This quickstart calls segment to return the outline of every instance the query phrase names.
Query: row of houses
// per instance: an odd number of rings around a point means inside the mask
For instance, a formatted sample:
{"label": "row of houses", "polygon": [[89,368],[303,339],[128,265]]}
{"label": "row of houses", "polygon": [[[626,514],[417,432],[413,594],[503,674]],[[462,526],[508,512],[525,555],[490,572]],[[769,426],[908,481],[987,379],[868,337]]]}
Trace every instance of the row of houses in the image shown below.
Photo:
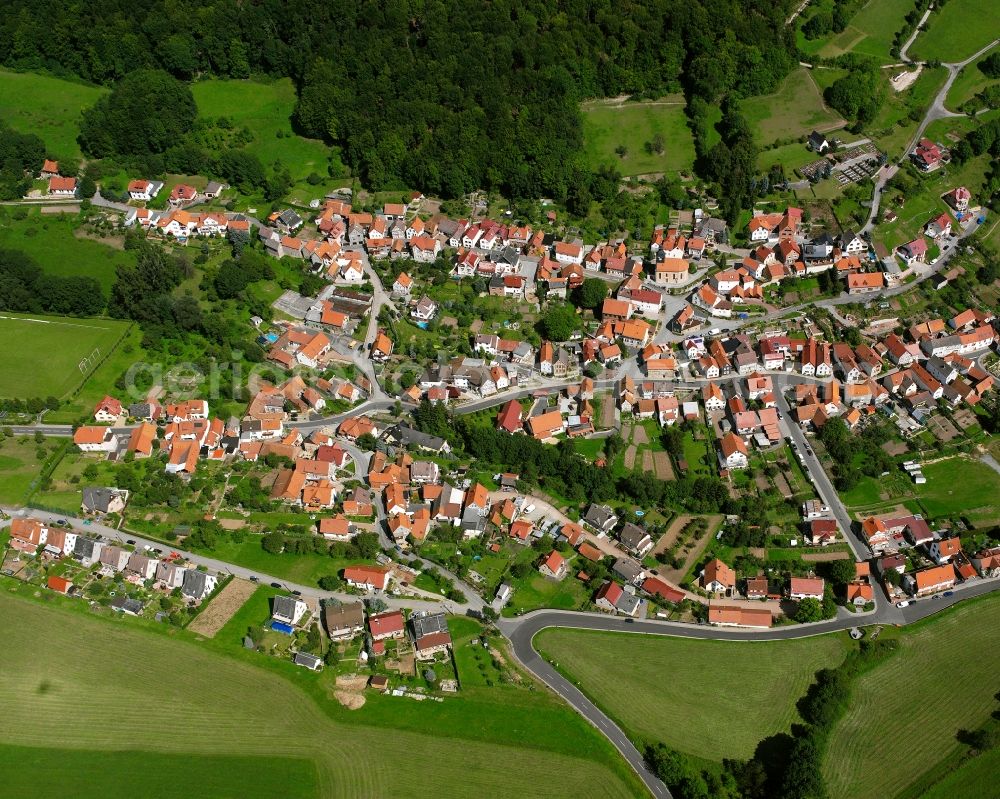
{"label": "row of houses", "polygon": [[[10,522],[10,547],[31,558],[41,551],[57,558],[72,557],[88,568],[96,565],[114,574],[123,574],[127,580],[140,584],[153,581],[154,587],[167,591],[179,589],[183,597],[199,602],[213,592],[218,585],[218,576],[178,563],[173,560],[157,558],[138,550],[132,550],[77,533],[69,528],[54,526],[34,517],[16,517]],[[62,593],[69,593],[69,586],[62,586]]]}

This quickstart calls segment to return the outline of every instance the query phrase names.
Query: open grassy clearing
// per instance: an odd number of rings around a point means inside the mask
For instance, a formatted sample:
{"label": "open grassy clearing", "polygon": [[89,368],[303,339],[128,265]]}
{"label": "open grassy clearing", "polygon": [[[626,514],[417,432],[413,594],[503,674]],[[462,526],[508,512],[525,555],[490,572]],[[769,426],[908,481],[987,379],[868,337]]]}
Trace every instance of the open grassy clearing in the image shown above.
{"label": "open grassy clearing", "polygon": [[17,73],[0,69],[0,118],[21,133],[35,133],[43,139],[50,154],[65,162],[64,171],[74,172],[81,158],[80,148],[76,140],[79,132],[78,125],[81,112],[94,104],[106,89],[31,73]]}
{"label": "open grassy clearing", "polygon": [[38,447],[30,436],[6,438],[0,442],[0,502],[18,504],[23,501],[34,479],[39,476],[43,461],[38,458]]}
{"label": "open grassy clearing", "polygon": [[894,475],[891,479],[875,480],[867,477],[849,491],[841,494],[845,504],[855,512],[865,515],[906,503],[931,519],[961,516],[977,527],[993,526],[1000,517],[1000,475],[981,462],[965,456],[955,456],[924,466],[927,484],[916,485],[903,475]]}
{"label": "open grassy clearing", "polygon": [[1000,597],[992,595],[952,609],[946,614],[902,631],[900,652],[861,677],[855,685],[847,714],[831,733],[823,769],[830,796],[847,796],[863,799],[896,795],[956,749],[955,735],[960,728],[974,728],[983,722],[995,707],[996,676],[1000,663],[1000,627],[995,623],[1000,606]]}
{"label": "open grassy clearing", "polygon": [[910,58],[926,60],[939,60],[945,62],[958,62],[964,60],[995,39],[1000,31],[1000,5],[982,0],[951,0],[929,17],[926,30],[918,35],[909,52]]}
{"label": "open grassy clearing", "polygon": [[826,131],[844,125],[844,120],[825,106],[820,92],[809,70],[800,67],[789,74],[775,93],[767,96],[751,98],[742,103],[742,108],[749,124],[755,130],[758,141],[766,145],[776,139],[807,135],[814,129]]}
{"label": "open grassy clearing", "polygon": [[0,207],[0,248],[23,251],[32,257],[46,273],[61,276],[85,276],[95,278],[107,295],[114,282],[118,265],[134,263],[134,256],[95,240],[74,236],[78,221],[75,215],[42,215],[38,210],[30,210],[25,219],[14,219],[14,210]]}
{"label": "open grassy clearing", "polygon": [[989,57],[997,48],[993,49],[974,61],[962,68],[948,93],[946,100],[946,106],[952,111],[961,111],[962,105],[973,99],[976,95],[996,80],[987,77],[978,67],[979,63]]}
{"label": "open grassy clearing", "polygon": [[[816,53],[825,58],[832,58],[847,52],[853,52],[874,57],[886,63],[893,60],[889,52],[896,32],[902,27],[905,15],[913,8],[912,0],[871,0],[856,13],[844,31],[829,38],[809,41],[799,34],[799,43],[806,53]],[[806,20],[809,15],[803,15]]]}
{"label": "open grassy clearing", "polygon": [[[694,143],[688,127],[682,98],[669,97],[657,102],[626,102],[619,106],[600,101],[584,103],[581,108],[583,120],[584,151],[591,168],[606,164],[614,165],[623,175],[632,175],[690,170],[694,160]],[[663,155],[646,151],[646,144],[652,142],[657,133],[664,139]],[[620,145],[626,148],[625,157],[620,157],[615,151]]]}
{"label": "open grassy clearing", "polygon": [[84,373],[78,368],[81,360],[98,351],[102,357],[109,352],[128,327],[128,323],[109,319],[80,319],[45,316],[34,316],[2,312],[0,319],[0,396],[25,398],[54,396],[59,397],[79,384],[91,367],[85,366]]}
{"label": "open grassy clearing", "polygon": [[[116,624],[86,618],[86,610],[69,610],[69,599],[58,609],[2,594],[0,625],[5,644],[0,660],[6,678],[0,690],[5,716],[0,742],[8,745],[74,749],[103,753],[130,750],[168,756],[181,763],[192,753],[216,760],[234,786],[243,782],[220,758],[255,757],[264,769],[275,755],[275,741],[288,742],[277,750],[315,763],[316,786],[303,777],[280,792],[284,796],[448,796],[492,795],[500,785],[506,795],[578,796],[599,784],[608,796],[635,796],[635,780],[623,781],[607,767],[611,749],[574,714],[543,693],[511,688],[521,699],[508,705],[461,696],[439,704],[380,697],[353,714],[324,699],[323,676],[237,649],[233,659],[217,654],[218,639],[205,646],[145,631],[138,624]],[[183,778],[163,782],[166,796],[191,796],[192,786]],[[113,795],[116,776],[96,774],[92,795]],[[295,775],[283,760],[276,762],[281,774]],[[510,714],[529,723],[513,729]],[[503,746],[496,741],[520,741],[520,746]],[[147,760],[147,775],[159,761]],[[390,735],[381,726],[396,727]]]}
{"label": "open grassy clearing", "polygon": [[329,148],[322,142],[297,136],[292,130],[290,119],[296,102],[295,90],[290,78],[269,82],[230,80],[209,80],[197,82],[191,86],[201,116],[211,118],[228,117],[237,128],[246,125],[254,135],[254,141],[245,148],[257,156],[266,167],[279,159],[287,166],[294,179],[301,180],[314,171],[325,178],[328,167]]}
{"label": "open grassy clearing", "polygon": [[850,644],[846,634],[790,641],[759,643],[707,641],[550,628],[536,636],[536,646],[568,674],[605,710],[623,726],[631,737],[658,740],[694,756],[717,761],[727,757],[749,758],[762,738],[787,730],[797,718],[796,701],[804,694],[817,669],[839,665]]}
{"label": "open grassy clearing", "polygon": [[[919,120],[947,78],[947,71],[942,67],[931,69],[924,69],[911,87],[900,93],[894,92],[888,84],[895,70],[882,70],[881,74],[886,86],[886,98],[876,119],[867,127],[867,132],[877,145],[893,159],[901,155],[913,137]],[[918,109],[917,121],[911,118],[912,109]]]}

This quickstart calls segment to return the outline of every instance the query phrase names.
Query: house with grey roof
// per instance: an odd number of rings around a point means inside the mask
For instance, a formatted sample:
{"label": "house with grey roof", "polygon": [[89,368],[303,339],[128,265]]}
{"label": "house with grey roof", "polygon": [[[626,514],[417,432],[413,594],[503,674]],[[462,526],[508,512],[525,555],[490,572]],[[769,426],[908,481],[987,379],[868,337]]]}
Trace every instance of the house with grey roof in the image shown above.
{"label": "house with grey roof", "polygon": [[125,597],[119,596],[112,599],[110,603],[111,609],[128,615],[137,616],[142,612],[144,606],[139,600]]}
{"label": "house with grey roof", "polygon": [[78,536],[75,543],[73,553],[74,557],[80,561],[85,566],[91,566],[99,560],[104,545],[100,542],[83,536]]}
{"label": "house with grey roof", "polygon": [[119,513],[124,509],[128,499],[129,491],[122,489],[103,487],[89,487],[83,489],[81,507],[84,512],[100,514]]}
{"label": "house with grey roof", "polygon": [[643,581],[646,575],[642,566],[634,560],[627,558],[619,558],[612,567],[612,571],[626,583],[629,584],[637,585]]}
{"label": "house with grey roof", "polygon": [[301,652],[297,652],[294,657],[293,662],[297,665],[307,668],[314,671],[318,671],[322,669],[323,665],[322,659],[312,654]]}
{"label": "house with grey roof", "polygon": [[272,603],[272,618],[277,621],[288,625],[295,626],[307,612],[308,608],[305,602],[292,596],[274,596]]}
{"label": "house with grey roof", "polygon": [[583,522],[601,535],[605,535],[611,532],[618,523],[618,518],[610,507],[605,505],[591,504],[583,518]]}
{"label": "house with grey roof", "polygon": [[653,542],[650,536],[644,529],[633,523],[627,522],[623,527],[618,536],[621,543],[627,547],[630,552],[641,558],[653,548]]}
{"label": "house with grey roof", "polygon": [[209,595],[218,585],[218,578],[205,572],[193,569],[189,569],[184,572],[181,588],[182,595],[191,599],[200,600]]}

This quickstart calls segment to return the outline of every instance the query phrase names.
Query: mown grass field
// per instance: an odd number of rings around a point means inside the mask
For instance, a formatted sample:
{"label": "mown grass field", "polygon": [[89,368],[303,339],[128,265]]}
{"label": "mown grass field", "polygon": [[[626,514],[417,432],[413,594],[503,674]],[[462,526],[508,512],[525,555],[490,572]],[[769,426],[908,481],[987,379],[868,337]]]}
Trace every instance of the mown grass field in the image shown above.
{"label": "mown grass field", "polygon": [[956,770],[950,772],[930,789],[921,795],[921,799],[981,799],[995,794],[997,785],[997,775],[1000,770],[1000,749],[995,748],[966,762]]}
{"label": "mown grass field", "polygon": [[830,796],[848,796],[860,799],[898,795],[957,748],[955,735],[961,728],[973,728],[982,723],[996,706],[997,672],[1000,667],[1000,625],[995,624],[1000,607],[1000,597],[993,595],[959,606],[940,618],[934,618],[902,632],[900,652],[861,677],[855,685],[847,714],[831,733],[823,770]]}
{"label": "mown grass field", "polygon": [[939,60],[943,62],[959,62],[969,57],[998,37],[1000,30],[1000,5],[982,0],[951,0],[929,17],[926,31],[920,33],[908,52],[911,58],[926,60]]}
{"label": "mown grass field", "polygon": [[820,91],[807,68],[797,68],[788,75],[774,94],[746,99],[742,104],[743,111],[759,142],[763,144],[769,144],[777,139],[807,135],[814,129],[826,131],[843,124],[844,120],[832,110],[825,107]]}
{"label": "mown grass field", "polygon": [[808,53],[818,53],[823,57],[834,57],[849,51],[872,56],[884,62],[892,60],[889,51],[896,32],[902,27],[905,15],[913,8],[912,0],[870,0],[867,4],[856,13],[844,31],[829,38],[810,41],[799,35],[800,46]]}
{"label": "mown grass field", "polygon": [[207,80],[194,83],[192,89],[201,116],[211,118],[228,117],[237,128],[247,126],[254,135],[254,141],[245,148],[256,155],[266,167],[280,159],[288,168],[294,178],[299,181],[312,172],[326,177],[329,150],[323,142],[303,138],[293,133],[290,120],[296,101],[294,86],[289,78],[267,83],[235,80]]}
{"label": "mown grass field", "polygon": [[104,356],[121,337],[129,323],[107,319],[79,319],[45,316],[32,316],[5,312],[0,315],[0,396],[25,398],[54,396],[59,397],[79,384],[86,373],[77,368],[81,360],[97,350]]}
{"label": "mown grass field", "polygon": [[789,641],[760,643],[724,642],[560,629],[548,629],[536,636],[536,647],[574,679],[591,698],[622,725],[633,739],[638,737],[661,741],[679,750],[715,762],[727,757],[751,758],[759,741],[773,734],[786,731],[798,717],[795,703],[805,692],[819,668],[839,665],[850,645],[846,634]]}
{"label": "mown grass field", "polygon": [[17,73],[0,69],[0,118],[21,133],[35,133],[43,139],[49,152],[65,163],[63,169],[74,173],[82,155],[77,140],[81,111],[93,105],[106,89],[30,73]]}
{"label": "mown grass field", "polygon": [[74,235],[79,222],[74,214],[56,215],[42,215],[39,211],[31,210],[25,219],[15,219],[11,208],[0,208],[0,248],[19,250],[31,256],[46,273],[61,276],[89,276],[98,281],[107,296],[115,280],[116,269],[120,265],[134,262],[134,257],[102,242]]}
{"label": "mown grass field", "polygon": [[[239,649],[231,659],[212,647],[149,632],[140,625],[93,620],[78,606],[70,611],[69,600],[53,600],[52,608],[6,594],[0,596],[0,633],[5,643],[0,660],[5,679],[0,686],[5,718],[0,740],[4,745],[95,752],[100,759],[128,749],[151,780],[167,757],[182,766],[192,754],[213,761],[208,765],[192,764],[197,773],[214,768],[236,795],[246,795],[246,773],[237,768],[241,757],[260,761],[253,777],[266,786],[286,776],[282,797],[338,797],[516,795],[563,797],[585,795],[599,784],[603,796],[636,796],[637,785],[611,757],[611,748],[570,711],[546,695],[511,686],[519,701],[503,705],[489,692],[482,701],[462,695],[437,704],[377,696],[353,715],[333,704],[320,687],[323,677]],[[32,797],[66,796],[65,784],[49,785],[40,771],[61,771],[57,761],[37,759],[19,764],[18,784],[38,785]],[[156,780],[163,796],[222,795],[192,787],[184,768]],[[120,775],[95,769],[86,796],[119,795]],[[510,727],[512,713],[519,726]]]}
{"label": "mown grass field", "polygon": [[[654,173],[671,172],[691,169],[695,156],[692,136],[688,128],[682,98],[670,97],[658,102],[627,102],[621,105],[614,105],[600,101],[584,103],[581,108],[583,120],[584,151],[591,168],[611,164],[625,176]],[[646,151],[646,144],[652,142],[657,133],[663,137],[665,147],[662,155]],[[626,148],[626,156],[620,157],[615,151],[620,145]]]}
{"label": "mown grass field", "polygon": [[74,796],[83,799],[105,799],[109,797],[140,796],[150,799],[165,799],[178,796],[179,785],[185,785],[200,796],[267,799],[276,796],[318,796],[318,779],[315,764],[308,759],[292,757],[183,755],[182,768],[176,755],[146,751],[97,751],[59,748],[0,745],[0,765],[6,773],[3,794],[10,799],[29,799],[36,797]]}

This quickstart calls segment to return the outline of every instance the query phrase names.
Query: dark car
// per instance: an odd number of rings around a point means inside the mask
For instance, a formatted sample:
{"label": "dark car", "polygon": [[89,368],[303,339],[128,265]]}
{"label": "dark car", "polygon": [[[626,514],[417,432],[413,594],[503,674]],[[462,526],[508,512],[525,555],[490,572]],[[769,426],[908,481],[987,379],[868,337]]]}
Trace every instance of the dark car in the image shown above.
{"label": "dark car", "polygon": [[257,576],[251,575],[249,578],[250,581],[254,582],[258,582],[259,578]]}
{"label": "dark car", "polygon": [[948,591],[944,592],[943,596],[946,597],[950,597],[954,595],[954,591]]}
{"label": "dark car", "polygon": [[282,587],[280,583],[276,582],[273,582],[269,585],[273,588],[280,588]]}
{"label": "dark car", "polygon": [[161,548],[155,548],[154,551],[155,552],[162,555],[163,553],[163,549]]}
{"label": "dark car", "polygon": [[126,543],[130,545],[136,545],[136,541],[131,539],[127,539],[129,540],[126,540]]}
{"label": "dark car", "polygon": [[58,519],[60,520],[57,520],[56,524],[60,526],[67,526],[68,524],[67,520],[63,519]]}
{"label": "dark car", "polygon": [[297,590],[293,590],[291,593],[295,596],[301,596],[301,591]]}

